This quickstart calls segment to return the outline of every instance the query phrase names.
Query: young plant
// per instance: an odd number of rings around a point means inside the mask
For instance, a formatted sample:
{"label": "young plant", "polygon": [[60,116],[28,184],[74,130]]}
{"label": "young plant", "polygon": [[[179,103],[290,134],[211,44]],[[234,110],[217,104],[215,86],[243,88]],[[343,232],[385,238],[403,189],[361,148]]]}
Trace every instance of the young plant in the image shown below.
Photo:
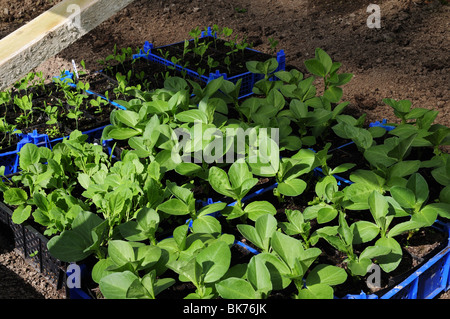
{"label": "young plant", "polygon": [[301,149],[296,154],[289,158],[285,157],[281,159],[279,168],[276,174],[277,187],[274,189],[274,193],[281,201],[283,196],[297,196],[303,193],[307,186],[307,183],[299,177],[308,173],[311,172],[314,167],[315,159],[315,154],[313,151],[306,149]]}
{"label": "young plant", "polygon": [[193,48],[193,53],[201,57],[200,58],[199,64],[200,63],[203,61],[204,56],[207,51],[210,44],[210,43],[203,42]]}
{"label": "young plant", "polygon": [[[267,259],[272,257],[276,259],[273,255],[262,253],[252,257],[246,267],[244,275],[241,277],[231,277],[226,275],[226,278],[216,283],[215,287],[221,298],[228,299],[267,299],[272,290],[284,288],[282,286],[278,287],[277,284],[279,280],[273,280],[270,270],[267,265]],[[230,268],[230,273],[232,273],[233,268]]]}
{"label": "young plant", "polygon": [[47,104],[44,100],[44,107],[40,109],[42,111],[47,115],[48,119],[46,123],[48,125],[52,125],[57,123],[58,121],[58,112],[59,114],[58,106],[47,105]]}
{"label": "young plant", "polygon": [[236,205],[233,206],[233,214],[230,216],[236,217],[244,215],[242,200],[247,194],[257,183],[258,179],[253,177],[253,175],[250,171],[246,162],[241,160],[240,160],[233,163],[230,167],[227,173],[216,166],[210,167],[208,180],[211,186],[216,192],[236,200]]}
{"label": "young plant", "polygon": [[374,245],[367,247],[358,257],[356,254],[353,246],[355,242],[355,227],[349,227],[345,218],[345,214],[341,211],[339,214],[339,226],[328,226],[321,228],[316,231],[319,236],[325,240],[336,249],[347,255],[347,259],[345,261],[350,272],[354,276],[365,276],[372,263],[372,259],[376,258],[382,268],[384,269],[382,264],[383,262],[382,258],[386,255],[385,264],[390,267],[393,265],[387,260],[393,256],[397,259],[398,253],[399,253],[397,245],[393,246],[389,245],[390,241],[386,243],[381,240]]}
{"label": "young plant", "polygon": [[298,210],[292,210],[286,209],[285,212],[288,222],[282,222],[278,224],[280,228],[286,235],[293,236],[300,235],[303,240],[303,245],[305,249],[309,249],[313,242],[312,238],[310,238],[311,224],[310,219],[303,213]]}
{"label": "young plant", "polygon": [[209,299],[214,298],[217,294],[215,287],[215,283],[220,281],[222,277],[226,274],[230,266],[231,260],[231,253],[229,245],[225,242],[221,240],[217,240],[204,247],[199,247],[198,252],[192,256],[185,258],[178,258],[178,260],[168,263],[167,266],[174,271],[179,274],[180,281],[193,283],[196,288],[195,292],[188,295],[184,298],[191,299]]}
{"label": "young plant", "polygon": [[215,61],[212,57],[208,56],[207,63],[207,64],[209,68],[209,73],[211,73],[212,69],[213,69],[219,66],[219,61]]}
{"label": "young plant", "polygon": [[93,113],[100,114],[102,113],[102,106],[104,106],[108,104],[107,100],[106,100],[99,96],[98,95],[96,99],[91,99],[90,101],[90,105],[97,108],[97,110]]}
{"label": "young plant", "polygon": [[189,48],[190,41],[186,39],[184,42],[183,53],[182,55],[183,59],[184,59],[187,54],[193,50]]}
{"label": "young plant", "polygon": [[276,50],[279,43],[279,40],[275,40],[273,37],[269,37],[268,40],[269,40],[270,48],[270,54],[273,55],[278,51]]}
{"label": "young plant", "polygon": [[216,203],[208,205],[204,207],[197,211],[196,206],[196,202],[193,194],[190,189],[183,187],[177,186],[174,182],[169,182],[166,188],[169,193],[169,199],[160,204],[157,208],[158,210],[170,215],[182,216],[185,215],[190,215],[191,219],[194,220],[221,210],[226,206],[226,203]]}
{"label": "young plant", "polygon": [[241,224],[237,225],[237,228],[242,235],[256,246],[263,252],[271,253],[271,249],[270,242],[273,235],[277,229],[277,221],[273,215],[274,214],[265,214],[261,215],[255,219],[255,227],[248,224]]}
{"label": "young plant", "polygon": [[334,295],[333,286],[343,283],[347,279],[347,275],[344,269],[335,266],[320,264],[316,266],[306,275],[309,269],[321,253],[321,250],[317,248],[304,249],[301,241],[280,232],[275,232],[271,241],[273,252],[281,262],[282,266],[278,265],[271,271],[278,272],[277,278],[279,276],[285,280],[293,281],[298,291],[298,295],[294,298],[303,299],[332,299]]}
{"label": "young plant", "polygon": [[101,291],[104,296],[109,299],[141,298],[146,299],[154,299],[163,290],[174,284],[175,280],[171,278],[157,279],[166,269],[165,264],[167,260],[167,254],[158,246],[120,240],[110,240],[108,243],[107,258],[99,260],[93,269],[93,280],[98,283]]}
{"label": "young plant", "polygon": [[195,27],[189,31],[189,35],[192,37],[194,45],[194,48],[197,48],[202,31],[199,27]]}
{"label": "young plant", "polygon": [[18,106],[23,112],[21,115],[16,118],[16,122],[19,123],[24,123],[27,128],[32,121],[33,113],[33,101],[32,103],[33,94],[31,93],[32,94],[21,96],[23,97],[18,97],[17,94],[14,98],[14,104]]}
{"label": "young plant", "polygon": [[68,112],[66,116],[71,119],[74,119],[76,124],[76,129],[78,130],[79,119],[83,116],[84,112],[80,110],[83,105],[85,99],[89,98],[88,97],[88,96],[84,94],[73,92],[66,91],[66,97],[68,105],[72,106],[72,108],[69,108]]}
{"label": "young plant", "polygon": [[337,103],[341,100],[343,93],[341,86],[349,82],[353,75],[349,73],[345,73],[339,74],[337,72],[341,66],[341,63],[337,62],[333,62],[329,55],[323,50],[319,48],[316,48],[315,53],[315,58],[307,60],[304,63],[307,69],[310,73],[323,79],[324,83],[324,90],[323,97],[329,101],[333,103]]}

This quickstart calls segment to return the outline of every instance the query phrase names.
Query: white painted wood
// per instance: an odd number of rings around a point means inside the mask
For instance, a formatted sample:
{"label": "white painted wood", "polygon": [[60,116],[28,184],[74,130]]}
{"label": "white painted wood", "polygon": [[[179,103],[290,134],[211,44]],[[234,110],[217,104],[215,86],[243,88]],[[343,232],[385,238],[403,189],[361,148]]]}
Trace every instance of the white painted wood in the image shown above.
{"label": "white painted wood", "polygon": [[0,90],[4,89],[9,86],[46,60],[55,55],[122,9],[134,1],[132,0],[64,0],[17,30],[0,40]]}

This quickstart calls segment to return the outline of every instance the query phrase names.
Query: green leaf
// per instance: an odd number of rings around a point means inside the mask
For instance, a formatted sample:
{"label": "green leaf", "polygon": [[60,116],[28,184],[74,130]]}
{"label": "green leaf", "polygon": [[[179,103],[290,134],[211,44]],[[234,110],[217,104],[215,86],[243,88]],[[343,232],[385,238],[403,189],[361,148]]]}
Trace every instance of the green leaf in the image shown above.
{"label": "green leaf", "polygon": [[233,198],[235,197],[235,194],[232,192],[232,188],[228,179],[228,177],[227,173],[223,170],[215,166],[214,166],[209,169],[209,175],[208,180],[212,188],[217,192],[223,195]]}
{"label": "green leaf", "polygon": [[322,208],[317,212],[317,222],[321,224],[329,222],[335,218],[338,214],[338,210],[331,206],[327,206]]}
{"label": "green leaf", "polygon": [[338,103],[341,99],[343,95],[343,91],[342,88],[334,86],[330,86],[332,87],[327,88],[324,93],[323,96],[328,100],[333,103]]}
{"label": "green leaf", "polygon": [[248,216],[251,220],[256,221],[259,217],[267,214],[274,215],[276,214],[276,209],[270,202],[264,201],[254,201],[245,206],[244,212],[248,214]]}
{"label": "green leaf", "polygon": [[[431,210],[437,212],[441,217],[445,218],[450,219],[450,204],[448,203],[434,203],[426,206],[422,209],[422,213],[425,209],[427,210]],[[432,218],[428,218],[428,219],[430,222]],[[429,215],[432,216],[432,214],[430,211]]]}
{"label": "green leaf", "polygon": [[294,269],[296,261],[300,258],[303,249],[302,245],[300,241],[294,238],[279,232],[275,232],[272,237],[271,244],[273,249],[290,268]]}
{"label": "green leaf", "polygon": [[360,258],[357,260],[349,260],[347,263],[348,267],[353,275],[356,276],[365,276],[372,262],[370,259],[366,258]]}
{"label": "green leaf", "polygon": [[85,251],[87,247],[88,247],[92,244],[88,241],[79,233],[71,231],[63,231],[61,235],[51,238],[47,244],[48,249],[52,256],[62,261],[69,262],[76,262],[84,259],[92,253],[89,251]]}
{"label": "green leaf", "polygon": [[391,252],[391,249],[389,247],[377,246],[369,246],[361,253],[359,258],[361,259],[365,258],[370,259],[385,255],[386,255]]}
{"label": "green leaf", "polygon": [[258,259],[263,262],[269,271],[270,276],[273,290],[279,290],[284,289],[290,285],[291,281],[289,277],[291,271],[288,266],[273,253],[262,252],[252,258]]}
{"label": "green leaf", "polygon": [[208,246],[204,249],[197,255],[196,260],[202,267],[202,271],[204,275],[204,283],[210,283],[215,282],[219,280],[223,277],[228,270],[230,265],[231,259],[231,252],[229,246],[225,242],[221,241],[217,241]]}
{"label": "green leaf", "polygon": [[345,269],[338,267],[324,264],[320,264],[315,267],[308,275],[306,281],[306,286],[310,286],[318,284],[324,284],[333,286],[341,284],[345,282],[347,278],[347,274]]}
{"label": "green leaf", "polygon": [[388,273],[396,269],[400,263],[402,258],[402,249],[399,243],[395,239],[391,238],[381,238],[376,241],[375,246],[380,246],[385,247],[391,249],[390,253],[386,255],[377,257],[377,261],[380,266],[384,271]]}
{"label": "green leaf", "polygon": [[164,202],[157,207],[157,209],[165,213],[172,215],[186,215],[190,213],[188,205],[176,198],[172,198],[167,201]]}
{"label": "green leaf", "polygon": [[258,292],[262,292],[268,294],[272,289],[272,284],[271,280],[270,273],[263,260],[259,258],[256,258],[257,254],[251,258],[247,268],[247,278],[250,283],[255,287]]}
{"label": "green leaf", "polygon": [[220,296],[225,299],[257,299],[257,295],[255,290],[251,284],[247,281],[240,278],[236,278],[232,277],[218,282],[215,286]]}
{"label": "green leaf", "polygon": [[142,134],[139,131],[132,128],[124,128],[114,127],[108,131],[108,139],[125,140],[132,138],[130,137],[136,136]]}
{"label": "green leaf", "polygon": [[352,229],[353,235],[353,243],[356,244],[360,244],[368,242],[372,240],[379,234],[380,230],[380,228],[375,224],[371,222],[365,221],[358,221],[353,223],[350,227]]}
{"label": "green leaf", "polygon": [[324,68],[326,74],[330,73],[332,66],[333,63],[331,58],[330,57],[324,50],[320,48],[316,48],[315,52],[315,56],[322,64]]}
{"label": "green leaf", "polygon": [[306,182],[300,179],[292,179],[285,181],[278,184],[277,189],[280,193],[281,194],[287,196],[297,196],[303,193],[307,186]]}
{"label": "green leaf", "polygon": [[31,143],[26,143],[22,148],[19,153],[19,162],[20,168],[24,170],[28,170],[28,169],[31,165],[39,163],[40,157],[39,147]]}
{"label": "green leaf", "polygon": [[135,261],[135,254],[133,248],[128,242],[120,240],[112,240],[108,242],[108,255],[116,265],[121,266],[131,261]]}
{"label": "green leaf", "polygon": [[334,293],[334,291],[332,287],[328,285],[324,284],[317,284],[309,286],[307,288],[303,289],[300,290],[298,295],[297,298],[302,299],[333,299]]}
{"label": "green leaf", "polygon": [[238,224],[237,227],[238,231],[248,240],[261,249],[265,248],[264,247],[262,240],[254,227],[250,225],[244,224]]}
{"label": "green leaf", "polygon": [[[411,220],[409,221],[403,222],[396,225],[389,230],[388,237],[393,237],[414,229],[423,227],[425,223]],[[434,224],[434,219],[433,222]]]}
{"label": "green leaf", "polygon": [[389,209],[389,205],[387,201],[384,197],[383,195],[376,191],[373,191],[369,196],[369,201],[368,199],[369,207],[370,211],[374,219],[377,223],[378,224],[380,220],[386,217],[388,213]]}
{"label": "green leaf", "polygon": [[3,195],[4,199],[4,202],[9,205],[17,206],[20,205],[25,204],[28,199],[28,195],[23,189],[15,188],[11,188],[6,191],[5,191]]}
{"label": "green leaf", "polygon": [[428,198],[429,192],[428,184],[422,175],[418,173],[414,173],[416,174],[411,175],[407,182],[406,187],[411,190],[414,194],[415,196],[415,200],[418,207],[419,209],[422,205],[422,204],[426,202]]}
{"label": "green leaf", "polygon": [[219,202],[217,203],[210,204],[200,209],[197,213],[197,217],[200,217],[205,215],[212,214],[217,212],[221,212],[227,205],[226,203]]}
{"label": "green leaf", "polygon": [[138,277],[128,270],[123,272],[116,272],[104,277],[100,281],[99,286],[101,291],[103,295],[106,299],[127,299],[127,293],[130,287],[133,283]]}
{"label": "green leaf", "polygon": [[262,215],[256,220],[255,225],[256,231],[258,235],[261,240],[263,246],[261,247],[266,251],[268,251],[271,237],[273,235],[277,228],[277,221],[273,215],[271,214],[264,214],[266,215]]}
{"label": "green leaf", "polygon": [[221,233],[221,225],[219,221],[215,218],[214,217],[205,215],[194,220],[193,222],[192,229],[194,233],[200,233],[215,234],[217,235]]}
{"label": "green leaf", "polygon": [[419,223],[423,224],[422,225],[421,227],[427,227],[433,225],[436,220],[438,216],[439,212],[442,212],[442,208],[448,205],[440,203],[434,203],[436,204],[431,204],[426,206],[420,210],[420,211],[413,214],[410,220]]}
{"label": "green leaf", "polygon": [[130,127],[133,128],[139,123],[139,114],[133,111],[125,110],[117,110],[114,115],[117,120]]}
{"label": "green leaf", "polygon": [[319,60],[315,59],[312,59],[304,61],[304,63],[308,71],[309,72],[314,75],[321,77],[325,77],[326,75],[326,71],[324,66]]}
{"label": "green leaf", "polygon": [[202,171],[202,167],[200,165],[193,163],[181,162],[183,163],[178,164],[175,169],[176,172],[182,175],[191,176],[196,174]]}
{"label": "green leaf", "polygon": [[416,198],[414,192],[408,188],[399,186],[394,186],[390,188],[390,192],[392,196],[398,203],[401,207],[406,208],[414,208],[416,204]]}
{"label": "green leaf", "polygon": [[27,205],[28,206],[23,205],[19,205],[14,211],[12,215],[12,221],[16,224],[21,224],[27,220],[30,217],[31,213],[31,206]]}
{"label": "green leaf", "polygon": [[175,117],[178,120],[182,122],[190,123],[199,122],[204,123],[208,123],[208,119],[206,114],[200,110],[196,109],[191,109],[193,110],[184,111],[176,114]]}

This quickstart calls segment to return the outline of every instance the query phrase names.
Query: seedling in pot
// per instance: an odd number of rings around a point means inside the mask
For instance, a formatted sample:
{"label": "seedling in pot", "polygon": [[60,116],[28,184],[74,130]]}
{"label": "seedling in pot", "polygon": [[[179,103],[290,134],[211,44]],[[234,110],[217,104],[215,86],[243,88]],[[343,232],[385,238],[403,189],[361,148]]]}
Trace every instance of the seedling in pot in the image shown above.
{"label": "seedling in pot", "polygon": [[212,69],[213,69],[219,66],[220,63],[219,62],[214,60],[212,57],[208,56],[207,64],[209,68],[209,73],[211,73]]}
{"label": "seedling in pot", "polygon": [[[108,104],[107,100],[106,100],[99,96],[98,95],[96,99],[91,99],[90,101],[90,105],[97,108],[95,112],[93,112],[97,114],[102,113],[102,106],[104,106]],[[108,98],[106,95],[106,99],[108,99]],[[107,93],[109,92],[105,92]],[[109,94],[105,94],[107,95]]]}
{"label": "seedling in pot", "polygon": [[0,118],[0,132],[4,134],[4,135],[1,142],[3,143],[3,142],[7,137],[8,139],[8,146],[11,146],[11,140],[13,135],[21,134],[22,132],[21,130],[17,130],[17,125],[7,123],[5,119],[6,118]]}
{"label": "seedling in pot", "polygon": [[[353,245],[357,242],[354,240],[355,234],[355,226],[350,227],[348,225],[343,212],[339,212],[339,226],[328,226],[320,228],[315,232],[322,238],[323,238],[336,249],[346,254],[347,258],[345,261],[351,274],[354,276],[365,276],[372,262],[372,258],[377,258],[377,260],[381,265],[379,266],[383,267],[382,262],[382,256],[389,256],[385,262],[388,267],[392,267],[392,255],[397,260],[400,252],[400,260],[401,258],[401,247],[399,253],[397,245],[393,246],[386,244],[381,240],[374,245],[367,247],[358,257],[356,254]],[[394,269],[397,267],[398,263],[396,261]],[[387,261],[390,257],[391,261]],[[392,268],[388,268],[389,270],[393,270]]]}
{"label": "seedling in pot", "polygon": [[333,103],[337,103],[341,100],[343,93],[341,86],[349,82],[353,75],[348,73],[337,74],[337,72],[342,64],[338,62],[333,62],[329,55],[323,50],[318,47],[315,51],[315,58],[307,60],[304,63],[309,72],[314,75],[323,78],[324,84],[324,90],[323,97]]}
{"label": "seedling in pot", "polygon": [[22,96],[22,97],[15,96],[14,99],[14,104],[18,106],[23,112],[21,115],[16,118],[16,122],[19,123],[23,123],[28,129],[28,127],[31,121],[32,123],[33,111],[33,101],[32,103],[33,94],[31,93],[32,94]]}
{"label": "seedling in pot", "polygon": [[48,119],[46,123],[48,125],[52,125],[57,123],[58,121],[58,112],[59,114],[58,106],[47,105],[47,103],[48,102],[44,101],[44,107],[38,109],[42,111],[47,115]]}
{"label": "seedling in pot", "polygon": [[279,40],[275,40],[273,37],[269,37],[268,39],[270,46],[270,54],[273,55],[278,51],[276,50],[279,43]]}
{"label": "seedling in pot", "polygon": [[240,160],[233,163],[230,167],[227,173],[216,166],[210,167],[208,180],[211,186],[216,192],[236,200],[236,204],[230,207],[231,212],[224,212],[222,213],[228,215],[228,218],[233,218],[245,216],[242,200],[257,183],[258,179],[253,177],[253,175],[250,171],[246,162],[242,160]]}
{"label": "seedling in pot", "polygon": [[72,107],[68,109],[68,112],[66,116],[71,119],[74,119],[76,124],[76,128],[78,131],[79,119],[83,116],[84,112],[80,110],[84,102],[84,98],[85,99],[89,97],[87,95],[68,92],[66,92],[66,96],[68,105],[72,106]]}

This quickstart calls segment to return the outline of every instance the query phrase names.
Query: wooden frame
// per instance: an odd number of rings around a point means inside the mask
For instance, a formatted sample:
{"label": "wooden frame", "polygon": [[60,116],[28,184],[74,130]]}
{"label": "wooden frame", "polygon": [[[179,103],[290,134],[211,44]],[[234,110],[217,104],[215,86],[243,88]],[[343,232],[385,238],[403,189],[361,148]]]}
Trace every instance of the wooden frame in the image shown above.
{"label": "wooden frame", "polygon": [[0,40],[0,90],[7,88],[9,86],[46,60],[55,55],[125,7],[134,0],[64,0],[17,30]]}

